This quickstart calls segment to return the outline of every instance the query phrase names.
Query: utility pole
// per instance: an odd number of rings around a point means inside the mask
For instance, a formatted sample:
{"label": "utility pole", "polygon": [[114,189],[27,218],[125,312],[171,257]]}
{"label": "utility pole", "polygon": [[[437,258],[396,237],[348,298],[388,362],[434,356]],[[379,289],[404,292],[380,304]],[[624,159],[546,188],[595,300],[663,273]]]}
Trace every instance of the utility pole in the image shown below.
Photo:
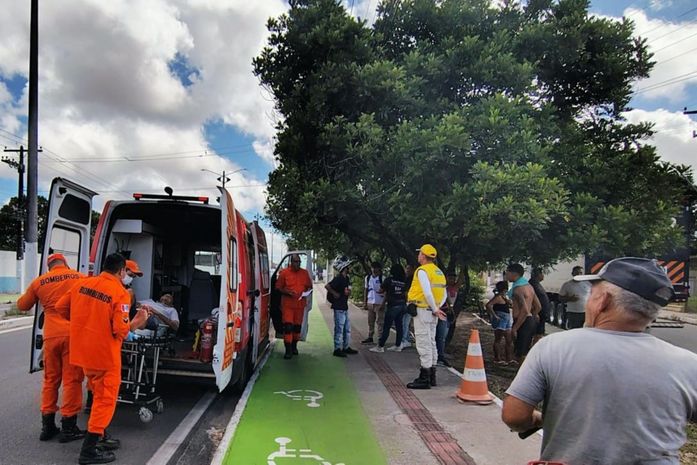
{"label": "utility pole", "polygon": [[[688,115],[693,115],[697,114],[697,110],[687,110],[687,107],[685,107],[683,113],[683,114]],[[693,138],[697,138],[697,130],[693,130],[692,136]]]}
{"label": "utility pole", "polygon": [[16,258],[18,262],[21,262],[24,258],[23,226],[24,226],[25,215],[24,196],[24,171],[25,173],[24,156],[25,149],[22,144],[18,149],[9,149],[5,148],[3,152],[10,153],[19,153],[19,162],[13,160],[7,157],[3,157],[1,161],[18,170],[18,179],[17,212],[16,212],[18,224],[17,225],[16,248]]}
{"label": "utility pole", "polygon": [[29,151],[27,169],[27,218],[25,234],[26,249],[24,282],[31,282],[38,274],[38,201],[37,197],[38,169],[38,36],[38,18],[39,0],[31,0],[30,38],[28,116],[28,145]]}

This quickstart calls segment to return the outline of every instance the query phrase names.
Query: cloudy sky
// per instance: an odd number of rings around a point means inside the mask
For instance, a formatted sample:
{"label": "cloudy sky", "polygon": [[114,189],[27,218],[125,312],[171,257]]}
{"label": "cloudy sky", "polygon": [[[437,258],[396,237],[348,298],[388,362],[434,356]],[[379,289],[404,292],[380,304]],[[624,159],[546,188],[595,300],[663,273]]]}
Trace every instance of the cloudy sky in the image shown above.
{"label": "cloudy sky", "polygon": [[[235,172],[229,184],[238,206],[250,218],[264,209],[266,176],[274,166],[272,150],[276,116],[270,94],[261,89],[252,73],[251,61],[266,43],[266,18],[280,14],[288,7],[284,0],[108,0],[43,0],[40,13],[39,141],[44,150],[39,159],[40,193],[44,195],[54,176],[68,177],[100,193],[95,205],[98,210],[106,199],[129,197],[134,191],[159,192],[168,184],[177,194],[215,195],[216,175],[203,170]],[[658,133],[653,141],[665,160],[695,165],[697,142],[692,136],[697,124],[682,112],[683,108],[697,109],[697,6],[693,0],[593,0],[592,11],[600,15],[631,18],[637,24],[637,33],[647,38],[658,62],[650,78],[637,83],[633,109],[626,117],[631,121],[654,120]],[[0,145],[14,148],[26,141],[27,84],[29,40],[29,1],[0,0]],[[0,205],[17,193],[16,171],[0,163]],[[352,14],[373,21],[378,0],[343,0]]]}

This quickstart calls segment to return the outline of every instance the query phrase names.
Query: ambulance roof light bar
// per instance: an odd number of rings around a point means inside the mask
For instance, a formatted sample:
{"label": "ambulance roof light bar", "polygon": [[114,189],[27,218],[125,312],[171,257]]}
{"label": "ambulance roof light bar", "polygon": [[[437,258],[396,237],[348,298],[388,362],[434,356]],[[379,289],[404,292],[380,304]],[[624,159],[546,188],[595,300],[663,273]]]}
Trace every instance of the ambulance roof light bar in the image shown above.
{"label": "ambulance roof light bar", "polygon": [[196,201],[201,202],[206,205],[209,204],[209,198],[204,196],[176,196],[172,195],[173,191],[171,187],[168,186],[164,189],[167,195],[157,194],[152,194],[134,193],[132,197],[136,200],[151,199],[162,200],[185,201]]}

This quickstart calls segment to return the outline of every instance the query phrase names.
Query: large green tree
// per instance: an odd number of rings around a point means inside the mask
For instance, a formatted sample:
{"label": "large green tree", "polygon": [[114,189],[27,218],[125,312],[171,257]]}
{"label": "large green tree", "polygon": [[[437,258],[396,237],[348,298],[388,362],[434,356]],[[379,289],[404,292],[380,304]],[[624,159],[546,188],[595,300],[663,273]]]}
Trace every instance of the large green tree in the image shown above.
{"label": "large green tree", "polygon": [[366,256],[377,251],[392,259],[414,259],[414,249],[427,240],[439,248],[444,266],[480,267],[515,260],[546,264],[582,253],[657,255],[682,245],[681,228],[674,226],[689,169],[660,162],[655,148],[642,142],[652,134],[649,124],[628,124],[622,117],[630,99],[632,82],[647,76],[653,64],[643,41],[632,36],[633,23],[589,16],[587,0],[530,0],[524,6],[511,0],[496,8],[487,0],[383,0],[373,27],[351,17],[338,0],[292,0],[287,14],[269,20],[269,44],[254,61],[255,72],[274,97],[281,117],[275,153],[279,166],[270,174],[267,212],[275,227],[314,248]]}
{"label": "large green tree", "polygon": [[[0,250],[16,250],[17,233],[20,223],[20,216],[22,211],[17,197],[12,197],[0,210]],[[39,236],[38,243],[39,251],[43,250],[46,228],[46,221],[48,213],[48,200],[42,196],[38,196],[37,207],[38,205],[38,228]],[[99,212],[91,211],[91,237],[93,239],[100,216]]]}
{"label": "large green tree", "polygon": [[[16,250],[17,244],[17,235],[20,225],[20,220],[23,209],[20,207],[18,197],[10,197],[8,202],[0,208],[0,250],[11,251]],[[38,208],[38,230],[40,235],[39,240],[39,247],[42,249],[45,235],[45,224],[48,207],[48,202],[46,198],[42,196],[38,196],[37,206]]]}

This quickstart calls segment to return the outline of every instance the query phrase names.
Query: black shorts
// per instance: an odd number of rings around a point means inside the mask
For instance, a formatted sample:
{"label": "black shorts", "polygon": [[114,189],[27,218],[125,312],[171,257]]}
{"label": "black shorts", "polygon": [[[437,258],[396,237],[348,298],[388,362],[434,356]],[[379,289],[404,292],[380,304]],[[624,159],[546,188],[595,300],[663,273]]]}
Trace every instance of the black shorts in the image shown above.
{"label": "black shorts", "polygon": [[518,329],[514,345],[514,352],[517,357],[522,357],[526,355],[530,349],[534,335],[536,334],[537,328],[537,321],[533,316],[529,315]]}

